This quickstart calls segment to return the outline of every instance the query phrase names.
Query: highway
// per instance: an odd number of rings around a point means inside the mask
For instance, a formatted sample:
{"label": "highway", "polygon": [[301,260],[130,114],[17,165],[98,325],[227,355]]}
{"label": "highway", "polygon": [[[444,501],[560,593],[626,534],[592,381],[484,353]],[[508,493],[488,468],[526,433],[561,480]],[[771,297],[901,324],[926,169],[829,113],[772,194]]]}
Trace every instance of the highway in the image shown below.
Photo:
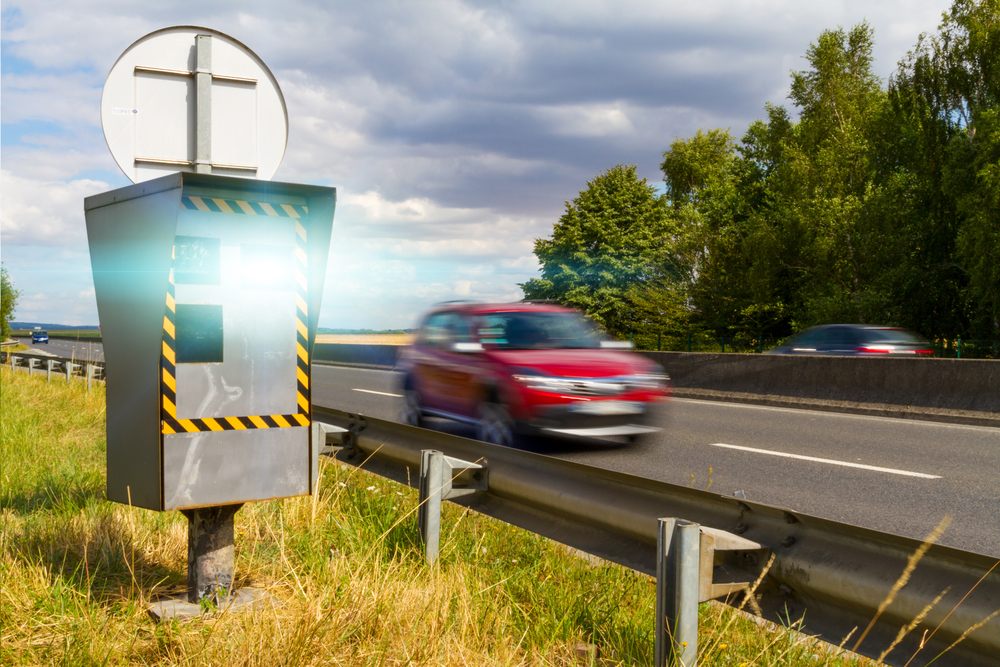
{"label": "highway", "polygon": [[[535,451],[585,464],[752,500],[881,531],[923,539],[945,516],[951,521],[940,542],[961,549],[1000,557],[1000,429],[985,427],[674,398],[670,402],[660,435],[640,446],[546,440],[534,440],[526,444]],[[393,371],[316,365],[313,369],[313,403],[385,419],[396,419],[400,401]],[[471,428],[436,420],[434,427],[471,438]]]}
{"label": "highway", "polygon": [[90,361],[103,361],[104,359],[102,343],[89,341],[51,338],[49,343],[33,344],[30,337],[25,338],[17,337],[17,341],[28,346],[32,351],[46,353],[52,356],[77,360],[83,363]]}
{"label": "highway", "polygon": [[[921,539],[947,516],[951,523],[940,542],[953,547],[1000,557],[1000,429],[988,427],[675,398],[669,402],[661,433],[639,446],[534,439],[526,444],[531,450],[585,464],[752,500],[885,532]],[[397,378],[393,371],[317,365],[313,367],[313,402],[318,405],[395,420],[399,409]],[[86,360],[104,360],[101,344],[53,339],[50,344],[31,347],[53,355]],[[444,421],[433,421],[433,427],[472,438],[472,428]]]}

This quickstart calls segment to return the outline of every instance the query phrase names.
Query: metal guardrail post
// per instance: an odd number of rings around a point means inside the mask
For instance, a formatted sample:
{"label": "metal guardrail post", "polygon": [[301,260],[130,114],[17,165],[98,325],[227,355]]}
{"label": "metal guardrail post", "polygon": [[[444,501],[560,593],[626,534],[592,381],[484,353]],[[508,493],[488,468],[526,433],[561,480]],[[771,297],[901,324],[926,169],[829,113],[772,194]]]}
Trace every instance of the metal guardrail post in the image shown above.
{"label": "metal guardrail post", "polygon": [[37,359],[36,359],[32,357],[28,359],[28,375],[31,376],[35,367],[36,362],[37,364]]}
{"label": "metal guardrail post", "polygon": [[17,364],[18,357],[14,355],[10,355],[10,359],[11,367],[12,371],[16,368]]}
{"label": "metal guardrail post", "polygon": [[86,364],[86,373],[87,391],[90,392],[92,383],[96,374],[96,366],[93,364]]}
{"label": "metal guardrail post", "polygon": [[63,363],[66,375],[66,383],[69,384],[72,375],[74,364],[68,361],[64,361]]}
{"label": "metal guardrail post", "polygon": [[441,488],[441,479],[443,475],[443,453],[431,450],[422,450],[419,483],[419,503],[418,522],[420,535],[425,547],[425,555],[428,563],[433,564],[439,556],[440,524],[441,503],[442,499]]}
{"label": "metal guardrail post", "polygon": [[[447,456],[437,450],[422,450],[419,483],[419,501],[418,522],[420,534],[425,546],[425,554],[428,564],[434,564],[438,558],[440,549],[440,529],[441,501],[463,496],[485,490],[488,484],[485,474],[486,470],[483,465],[462,460]],[[455,469],[459,472],[453,475]],[[469,475],[464,474],[471,471]]]}
{"label": "metal guardrail post", "polygon": [[669,664],[693,667],[697,659],[700,556],[700,526],[696,523],[674,518],[660,518],[658,528],[657,553],[655,667],[665,667]]}
{"label": "metal guardrail post", "polygon": [[51,360],[47,360],[47,383],[51,383],[52,372],[55,361]]}
{"label": "metal guardrail post", "polygon": [[749,585],[747,581],[715,583],[714,578],[716,553],[728,551],[758,551],[763,548],[760,544],[734,534],[680,519],[661,518],[658,523],[656,580],[657,584],[656,603],[655,666],[660,667],[670,664],[692,667],[696,664],[698,635],[697,620],[698,603],[746,591]]}

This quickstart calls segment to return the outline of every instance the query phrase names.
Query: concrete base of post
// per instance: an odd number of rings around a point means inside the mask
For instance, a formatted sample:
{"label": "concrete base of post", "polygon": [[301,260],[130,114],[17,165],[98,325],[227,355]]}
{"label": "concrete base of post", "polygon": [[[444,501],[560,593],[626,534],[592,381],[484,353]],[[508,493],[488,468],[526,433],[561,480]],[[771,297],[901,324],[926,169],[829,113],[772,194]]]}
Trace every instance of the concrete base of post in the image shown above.
{"label": "concrete base of post", "polygon": [[250,587],[245,587],[230,594],[223,605],[215,607],[189,602],[187,596],[163,599],[152,603],[147,610],[151,618],[157,622],[175,620],[183,620],[220,613],[230,613],[248,610],[259,603],[268,602],[273,602],[273,598],[269,593],[262,589]]}
{"label": "concrete base of post", "polygon": [[252,588],[234,590],[234,517],[242,504],[210,507],[182,511],[189,521],[188,540],[188,550],[187,595],[182,598],[173,598],[159,601],[150,606],[149,613],[156,620],[192,618],[203,614],[242,609],[269,597],[264,591]]}

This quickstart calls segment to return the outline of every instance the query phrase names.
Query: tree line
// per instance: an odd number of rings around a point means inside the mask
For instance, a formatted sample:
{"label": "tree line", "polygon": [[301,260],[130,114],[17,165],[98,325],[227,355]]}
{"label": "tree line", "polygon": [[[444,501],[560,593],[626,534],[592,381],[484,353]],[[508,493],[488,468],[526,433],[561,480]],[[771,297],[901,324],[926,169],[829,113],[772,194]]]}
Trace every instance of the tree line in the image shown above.
{"label": "tree line", "polygon": [[521,285],[527,299],[550,299],[581,309],[618,336],[654,335],[726,337],[759,347],[814,323],[855,322],[904,326],[935,340],[970,339],[1000,340],[1000,0],[956,0],[933,35],[921,35],[884,87],[872,69],[873,30],[866,24],[823,32],[806,52],[807,68],[792,73],[790,99],[798,114],[771,103],[738,140],[724,129],[711,129],[673,142],[663,156],[664,193],[639,177],[634,166],[618,165],[595,177],[566,207],[548,239],[536,239],[534,251],[542,267],[540,276]]}

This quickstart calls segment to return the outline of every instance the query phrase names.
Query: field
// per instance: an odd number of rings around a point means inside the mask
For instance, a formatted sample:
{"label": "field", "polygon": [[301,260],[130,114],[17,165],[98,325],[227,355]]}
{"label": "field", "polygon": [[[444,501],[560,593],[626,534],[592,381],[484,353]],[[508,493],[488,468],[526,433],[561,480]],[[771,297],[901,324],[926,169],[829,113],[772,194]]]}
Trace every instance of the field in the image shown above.
{"label": "field", "polygon": [[319,333],[316,337],[316,343],[337,344],[393,345],[406,345],[411,342],[413,335],[408,333]]}
{"label": "field", "polygon": [[[333,461],[324,461],[318,495],[245,505],[236,516],[236,585],[264,587],[273,599],[247,612],[215,614],[184,622],[153,623],[145,611],[150,600],[184,591],[187,525],[180,513],[136,509],[104,500],[104,397],[102,385],[88,393],[83,382],[45,384],[44,377],[0,369],[0,528],[0,664],[323,665],[640,665],[652,662],[654,581],[617,565],[581,558],[556,543],[446,503],[442,523],[441,560],[432,568],[423,561],[416,525],[417,494],[408,488]],[[872,665],[787,629],[758,624],[720,604],[701,606],[701,665]]]}

